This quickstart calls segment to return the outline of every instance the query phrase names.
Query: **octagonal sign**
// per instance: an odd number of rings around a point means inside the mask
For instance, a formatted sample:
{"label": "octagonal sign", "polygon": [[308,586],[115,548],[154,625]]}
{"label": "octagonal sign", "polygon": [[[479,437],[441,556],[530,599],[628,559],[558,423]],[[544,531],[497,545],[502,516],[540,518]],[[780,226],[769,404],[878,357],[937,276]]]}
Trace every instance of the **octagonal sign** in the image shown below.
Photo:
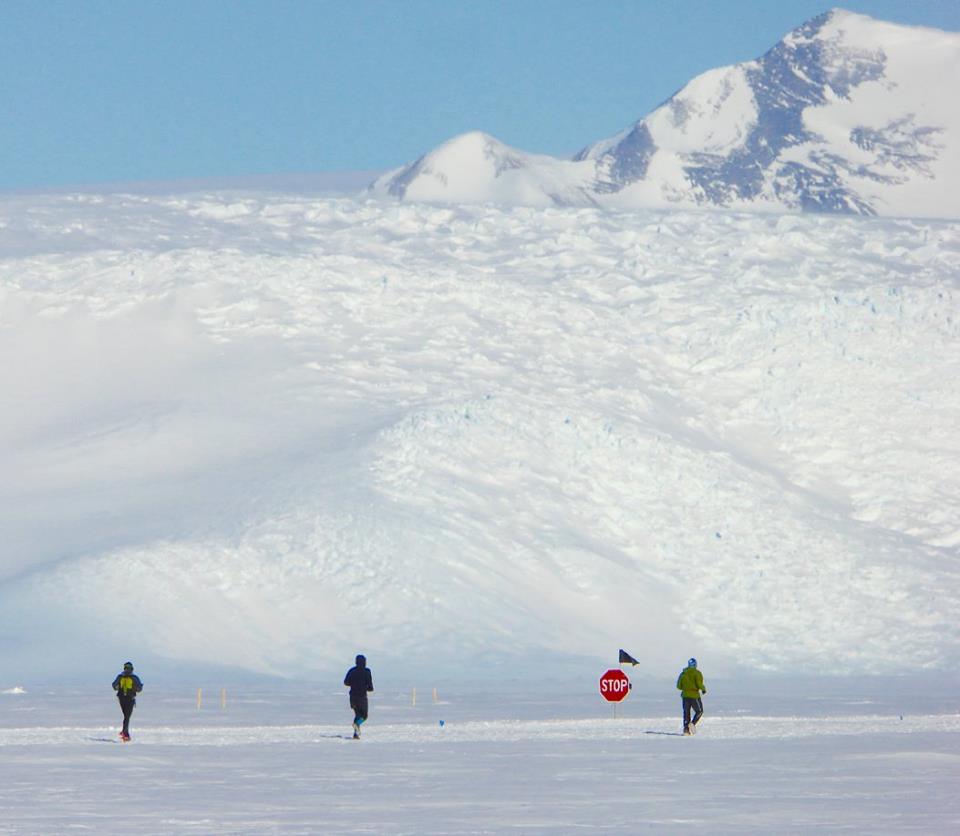
{"label": "octagonal sign", "polygon": [[609,669],[601,677],[599,683],[599,688],[601,696],[606,700],[610,702],[620,702],[628,696],[631,686],[629,679],[625,673],[618,669]]}

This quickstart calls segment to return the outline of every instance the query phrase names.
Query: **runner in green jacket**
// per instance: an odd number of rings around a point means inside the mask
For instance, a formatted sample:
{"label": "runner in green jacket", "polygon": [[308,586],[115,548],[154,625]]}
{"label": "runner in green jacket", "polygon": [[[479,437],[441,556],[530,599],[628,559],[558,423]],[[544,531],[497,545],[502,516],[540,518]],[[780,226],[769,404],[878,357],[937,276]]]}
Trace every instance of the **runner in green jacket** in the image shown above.
{"label": "runner in green jacket", "polygon": [[[697,669],[697,662],[696,658],[690,658],[687,666],[680,674],[677,681],[677,687],[681,692],[683,708],[683,735],[695,734],[696,726],[703,713],[701,694],[706,694],[702,673]],[[694,715],[691,721],[691,709],[693,709]]]}

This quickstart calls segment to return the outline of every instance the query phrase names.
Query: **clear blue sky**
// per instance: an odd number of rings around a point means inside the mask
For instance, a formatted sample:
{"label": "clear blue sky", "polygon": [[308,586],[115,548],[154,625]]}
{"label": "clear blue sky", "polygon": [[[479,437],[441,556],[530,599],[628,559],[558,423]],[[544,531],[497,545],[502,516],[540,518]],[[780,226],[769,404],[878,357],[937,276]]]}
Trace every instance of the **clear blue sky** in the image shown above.
{"label": "clear blue sky", "polygon": [[833,5],[894,21],[960,31],[960,0],[852,0],[834,4],[812,0],[337,0],[4,0],[0,5],[0,189],[114,182],[287,173],[386,169],[406,162],[466,129],[481,129],[523,150],[566,155],[637,120],[704,69],[758,57],[791,29]]}

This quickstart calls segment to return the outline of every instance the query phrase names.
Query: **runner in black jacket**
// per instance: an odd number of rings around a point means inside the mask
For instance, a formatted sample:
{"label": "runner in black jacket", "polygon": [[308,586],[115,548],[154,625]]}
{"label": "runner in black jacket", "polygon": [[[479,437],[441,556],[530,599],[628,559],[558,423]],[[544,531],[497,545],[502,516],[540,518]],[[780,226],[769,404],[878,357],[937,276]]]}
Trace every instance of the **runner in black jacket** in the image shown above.
{"label": "runner in black jacket", "polygon": [[353,734],[354,739],[358,739],[360,735],[359,731],[360,725],[368,718],[368,692],[374,691],[371,672],[366,666],[366,658],[362,655],[356,655],[356,665],[347,672],[343,684],[350,689],[349,693],[350,707],[354,711]]}
{"label": "runner in black jacket", "polygon": [[123,671],[113,680],[112,687],[117,693],[123,716],[123,725],[120,734],[121,739],[126,742],[130,740],[129,723],[132,712],[136,702],[136,695],[142,691],[143,686],[141,681],[137,675],[133,673],[133,666],[132,662],[126,662],[123,667]]}

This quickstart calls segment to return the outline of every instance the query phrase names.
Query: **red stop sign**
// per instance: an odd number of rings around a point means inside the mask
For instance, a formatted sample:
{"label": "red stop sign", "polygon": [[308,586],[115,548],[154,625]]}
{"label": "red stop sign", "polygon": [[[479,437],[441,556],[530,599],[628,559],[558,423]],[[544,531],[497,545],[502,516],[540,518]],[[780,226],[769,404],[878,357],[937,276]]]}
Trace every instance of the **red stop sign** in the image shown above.
{"label": "red stop sign", "polygon": [[620,702],[628,696],[631,687],[629,679],[623,671],[616,669],[609,669],[601,677],[599,683],[599,688],[601,696],[606,700],[612,702]]}

